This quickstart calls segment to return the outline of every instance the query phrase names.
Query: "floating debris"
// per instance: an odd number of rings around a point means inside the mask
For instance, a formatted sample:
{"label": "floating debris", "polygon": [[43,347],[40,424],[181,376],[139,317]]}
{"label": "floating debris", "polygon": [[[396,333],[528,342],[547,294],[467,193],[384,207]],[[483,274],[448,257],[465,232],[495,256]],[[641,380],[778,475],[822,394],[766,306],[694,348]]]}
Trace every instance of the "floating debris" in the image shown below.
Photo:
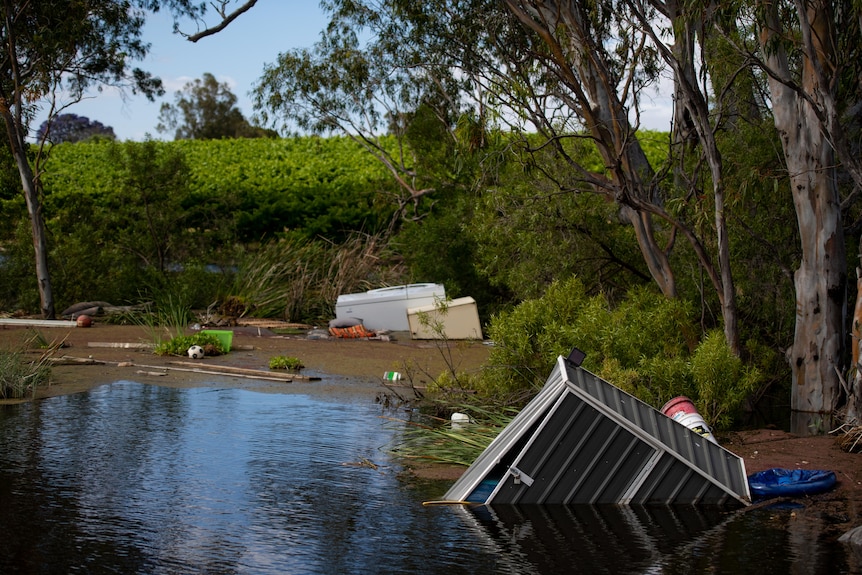
{"label": "floating debris", "polygon": [[561,356],[541,391],[503,430],[444,496],[445,501],[495,504],[702,504],[732,507],[749,506],[751,498],[743,461],[740,457],[582,368],[575,362]]}

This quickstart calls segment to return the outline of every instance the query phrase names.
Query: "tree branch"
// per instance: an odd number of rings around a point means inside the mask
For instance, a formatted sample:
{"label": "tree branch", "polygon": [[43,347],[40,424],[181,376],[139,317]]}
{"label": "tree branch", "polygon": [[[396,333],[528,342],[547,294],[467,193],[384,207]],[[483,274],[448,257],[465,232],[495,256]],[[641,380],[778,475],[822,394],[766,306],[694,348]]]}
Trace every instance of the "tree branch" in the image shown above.
{"label": "tree branch", "polygon": [[[226,14],[222,9],[218,11],[223,18],[223,19],[219,24],[192,35],[185,35],[189,41],[196,42],[205,37],[216,34],[224,29],[239,16],[249,10],[256,4],[257,0],[247,0],[245,3],[230,14]],[[222,6],[224,6],[225,2],[222,2]]]}

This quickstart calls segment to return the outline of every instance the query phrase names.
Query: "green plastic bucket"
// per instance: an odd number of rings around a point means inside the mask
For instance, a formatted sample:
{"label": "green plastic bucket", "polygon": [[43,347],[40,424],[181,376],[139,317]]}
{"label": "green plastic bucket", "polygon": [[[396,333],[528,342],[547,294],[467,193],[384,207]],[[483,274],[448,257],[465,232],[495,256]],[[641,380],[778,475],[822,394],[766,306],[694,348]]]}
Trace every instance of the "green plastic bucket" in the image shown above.
{"label": "green plastic bucket", "polygon": [[201,330],[200,333],[214,335],[221,343],[225,353],[230,352],[231,348],[232,340],[233,336],[233,332],[229,330]]}

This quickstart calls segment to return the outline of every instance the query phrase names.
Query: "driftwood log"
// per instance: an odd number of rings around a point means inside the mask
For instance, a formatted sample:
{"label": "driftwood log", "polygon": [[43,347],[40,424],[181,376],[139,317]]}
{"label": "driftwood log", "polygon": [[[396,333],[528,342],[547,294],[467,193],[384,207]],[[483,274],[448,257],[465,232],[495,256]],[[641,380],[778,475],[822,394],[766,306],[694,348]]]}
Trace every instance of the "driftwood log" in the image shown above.
{"label": "driftwood log", "polygon": [[134,305],[116,306],[108,302],[98,301],[92,301],[90,302],[80,302],[72,305],[62,312],[61,316],[74,319],[81,315],[95,316],[120,314],[146,310],[150,307],[151,303],[146,303]]}

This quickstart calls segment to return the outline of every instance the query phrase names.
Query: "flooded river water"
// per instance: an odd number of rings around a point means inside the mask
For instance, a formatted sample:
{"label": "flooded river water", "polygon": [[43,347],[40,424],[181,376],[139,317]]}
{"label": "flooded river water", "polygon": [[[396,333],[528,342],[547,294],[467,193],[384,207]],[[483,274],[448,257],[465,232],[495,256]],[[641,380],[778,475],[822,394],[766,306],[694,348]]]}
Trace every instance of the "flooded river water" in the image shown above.
{"label": "flooded river water", "polygon": [[260,574],[425,573],[443,574],[538,573],[854,573],[860,564],[840,543],[821,537],[816,518],[805,518],[805,507],[785,507],[730,514],[707,509],[536,506],[496,508],[422,505],[422,501],[439,497],[448,488],[447,482],[405,483],[387,450],[401,430],[370,397],[263,393],[233,388],[172,388],[121,381],[84,393],[0,408],[0,531],[2,538],[0,573],[124,573],[158,574],[203,573]]}

